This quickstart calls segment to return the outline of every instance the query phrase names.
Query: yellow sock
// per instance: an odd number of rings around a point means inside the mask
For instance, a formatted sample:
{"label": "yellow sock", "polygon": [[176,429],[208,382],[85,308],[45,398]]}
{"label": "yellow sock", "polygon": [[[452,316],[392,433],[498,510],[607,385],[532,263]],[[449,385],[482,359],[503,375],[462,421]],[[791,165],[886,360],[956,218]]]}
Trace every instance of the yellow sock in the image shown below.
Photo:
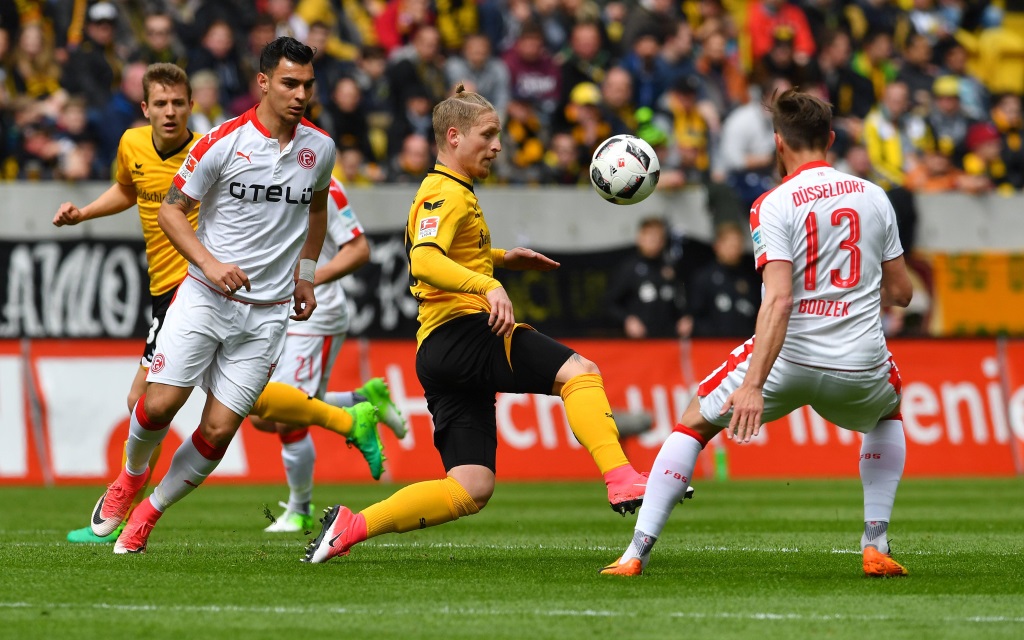
{"label": "yellow sock", "polygon": [[563,385],[561,393],[570,427],[579,441],[593,457],[602,474],[629,463],[618,440],[619,436],[603,386],[603,380],[599,374],[582,374],[574,377]]}
{"label": "yellow sock", "polygon": [[302,391],[287,384],[276,382],[269,382],[250,412],[264,419],[304,427],[318,425],[344,436],[349,435],[353,424],[352,416],[343,409],[314,398],[310,398]]}
{"label": "yellow sock", "polygon": [[426,481],[410,485],[400,490],[388,498],[361,511],[367,522],[367,538],[391,532],[402,533],[441,524],[455,520],[461,517],[474,514],[479,511],[475,502],[462,486],[454,478],[448,477],[443,480]]}

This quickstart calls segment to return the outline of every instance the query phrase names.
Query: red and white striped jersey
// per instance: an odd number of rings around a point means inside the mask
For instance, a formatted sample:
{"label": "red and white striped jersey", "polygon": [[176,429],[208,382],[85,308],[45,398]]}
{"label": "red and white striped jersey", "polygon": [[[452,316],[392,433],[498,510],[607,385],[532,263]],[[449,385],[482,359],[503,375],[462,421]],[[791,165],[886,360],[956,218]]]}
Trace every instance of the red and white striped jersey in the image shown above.
{"label": "red and white striped jersey", "polygon": [[[189,197],[202,202],[197,231],[198,239],[219,262],[237,264],[249,278],[252,291],[239,290],[233,297],[249,303],[270,303],[290,300],[294,289],[293,273],[308,229],[308,212],[313,193],[328,188],[335,159],[334,143],[330,136],[304,119],[296,127],[291,140],[282,150],[278,141],[257,118],[255,107],[240,116],[218,126],[194,144],[174,179],[175,186]],[[198,267],[190,265],[189,274],[212,287]]]}
{"label": "red and white striped jersey", "polygon": [[[308,335],[336,335],[347,331],[349,322],[348,315],[348,304],[342,282],[338,280],[316,286],[315,291],[317,307],[309,320],[290,324],[289,333]],[[340,247],[362,235],[364,231],[359,221],[352,210],[342,183],[337,178],[331,177],[328,205],[328,224],[325,242],[316,266],[321,268],[336,256]]]}
{"label": "red and white striped jersey", "polygon": [[878,186],[859,178],[837,171],[822,161],[803,165],[774,189],[761,196],[751,208],[750,225],[758,270],[771,261],[787,261],[793,264],[793,307],[784,344],[779,357],[795,363],[834,369],[859,370],[872,368],[886,362],[888,354],[880,319],[882,263],[899,257],[903,252],[899,239],[894,211],[884,191]]}

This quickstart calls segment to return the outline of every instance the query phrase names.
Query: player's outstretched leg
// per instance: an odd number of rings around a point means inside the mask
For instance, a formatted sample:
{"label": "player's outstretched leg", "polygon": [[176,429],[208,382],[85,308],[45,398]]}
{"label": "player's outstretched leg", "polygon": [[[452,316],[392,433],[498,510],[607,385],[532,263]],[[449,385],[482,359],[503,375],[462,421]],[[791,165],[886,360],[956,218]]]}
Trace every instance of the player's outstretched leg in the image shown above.
{"label": "player's outstretched leg", "polygon": [[865,526],[861,541],[864,575],[871,577],[895,577],[908,575],[908,571],[892,558],[887,536],[887,531],[898,487],[905,464],[906,446],[902,420],[898,419],[883,420],[870,432],[865,434],[861,448],[860,471],[864,492],[864,514]]}
{"label": "player's outstretched leg", "polygon": [[[634,513],[643,500],[647,484],[647,475],[636,471],[628,461],[619,442],[619,435],[603,385],[603,380],[598,373],[582,373],[572,377],[561,386],[560,395],[563,400],[569,425],[576,437],[592,456],[604,477],[608,493],[609,504],[613,510],[623,515],[627,512]],[[586,361],[580,359],[581,364],[576,365],[581,371],[587,369]],[[571,366],[568,362],[563,368]],[[590,362],[589,367],[596,369]]]}
{"label": "player's outstretched leg", "polygon": [[649,561],[651,551],[662,531],[674,506],[684,498],[699,454],[707,442],[700,433],[682,425],[678,425],[662,446],[653,464],[643,505],[640,510],[632,539],[626,550],[619,559],[599,570],[602,575],[636,576],[641,574]]}
{"label": "player's outstretched leg", "polygon": [[249,412],[269,421],[284,423],[299,427],[305,427],[317,425],[343,436],[349,436],[353,426],[350,413],[345,412],[342,408],[309,396],[304,392],[287,384],[279,382],[269,382]]}
{"label": "player's outstretched leg", "polygon": [[285,510],[281,516],[263,530],[273,533],[289,533],[311,531],[314,525],[312,498],[314,468],[316,456],[315,446],[307,428],[278,434],[282,444],[281,454],[289,489],[289,498],[287,503],[279,503]]}
{"label": "player's outstretched leg", "polygon": [[369,538],[388,533],[403,533],[441,524],[478,512],[479,508],[475,500],[457,480],[450,476],[442,480],[426,481],[404,487],[385,500],[368,507],[358,514],[354,514],[347,508],[339,505],[325,510],[322,530],[316,539],[308,545],[303,561],[313,563],[321,563],[340,555],[347,555],[352,546]]}
{"label": "player's outstretched leg", "polygon": [[378,409],[380,422],[389,428],[398,439],[403,439],[408,431],[406,421],[398,408],[392,400],[388,386],[383,378],[377,377],[366,381],[362,387],[356,389],[355,393],[363,396]]}
{"label": "player's outstretched leg", "polygon": [[377,427],[378,416],[376,407],[368,402],[364,402],[351,407],[341,409],[351,416],[353,423],[352,429],[346,441],[350,445],[355,445],[362,454],[368,463],[371,475],[374,480],[379,480],[383,472],[383,464],[386,459],[383,455],[383,445],[380,439]]}

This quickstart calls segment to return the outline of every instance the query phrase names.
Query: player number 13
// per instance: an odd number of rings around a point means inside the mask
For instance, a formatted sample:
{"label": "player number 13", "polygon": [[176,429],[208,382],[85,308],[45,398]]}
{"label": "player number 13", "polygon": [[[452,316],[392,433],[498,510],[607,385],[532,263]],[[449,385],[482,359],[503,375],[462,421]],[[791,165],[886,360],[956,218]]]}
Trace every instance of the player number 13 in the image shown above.
{"label": "player number 13", "polygon": [[[855,287],[859,282],[861,274],[861,251],[857,244],[861,236],[859,216],[855,210],[850,208],[840,208],[831,213],[831,223],[834,228],[840,226],[844,220],[848,220],[849,230],[849,236],[840,242],[839,249],[850,252],[850,271],[848,277],[843,277],[840,269],[832,269],[830,275],[831,283],[836,287],[846,289]],[[806,267],[804,280],[805,290],[810,291],[817,290],[817,271],[819,252],[818,221],[817,213],[812,211],[807,216],[805,220],[805,227],[807,234],[807,244]]]}

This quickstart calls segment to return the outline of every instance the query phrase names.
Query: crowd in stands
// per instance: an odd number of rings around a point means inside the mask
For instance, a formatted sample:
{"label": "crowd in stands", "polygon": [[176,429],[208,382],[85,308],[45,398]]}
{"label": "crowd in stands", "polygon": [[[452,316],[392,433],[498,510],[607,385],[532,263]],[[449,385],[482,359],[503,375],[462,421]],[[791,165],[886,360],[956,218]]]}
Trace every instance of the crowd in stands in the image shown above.
{"label": "crowd in stands", "polygon": [[174,62],[186,68],[193,82],[195,105],[190,127],[202,133],[253,106],[258,101],[258,53],[274,36],[291,35],[316,48],[317,96],[307,116],[336,139],[340,171],[350,183],[418,182],[433,161],[432,107],[460,82],[490,98],[503,119],[504,149],[493,181],[514,184],[573,184],[586,182],[589,159],[598,142],[617,132],[639,134],[656,148],[662,163],[661,189],[706,184],[718,222],[741,217],[747,205],[776,181],[772,125],[761,101],[773,92],[795,85],[831,101],[835,114],[834,164],[886,186],[904,221],[914,218],[911,192],[1010,193],[1024,187],[1021,98],[1024,88],[1024,2],[957,0],[731,0],[120,0],[0,0],[0,175],[6,179],[107,179],[121,132],[143,121],[141,76],[150,62]]}

